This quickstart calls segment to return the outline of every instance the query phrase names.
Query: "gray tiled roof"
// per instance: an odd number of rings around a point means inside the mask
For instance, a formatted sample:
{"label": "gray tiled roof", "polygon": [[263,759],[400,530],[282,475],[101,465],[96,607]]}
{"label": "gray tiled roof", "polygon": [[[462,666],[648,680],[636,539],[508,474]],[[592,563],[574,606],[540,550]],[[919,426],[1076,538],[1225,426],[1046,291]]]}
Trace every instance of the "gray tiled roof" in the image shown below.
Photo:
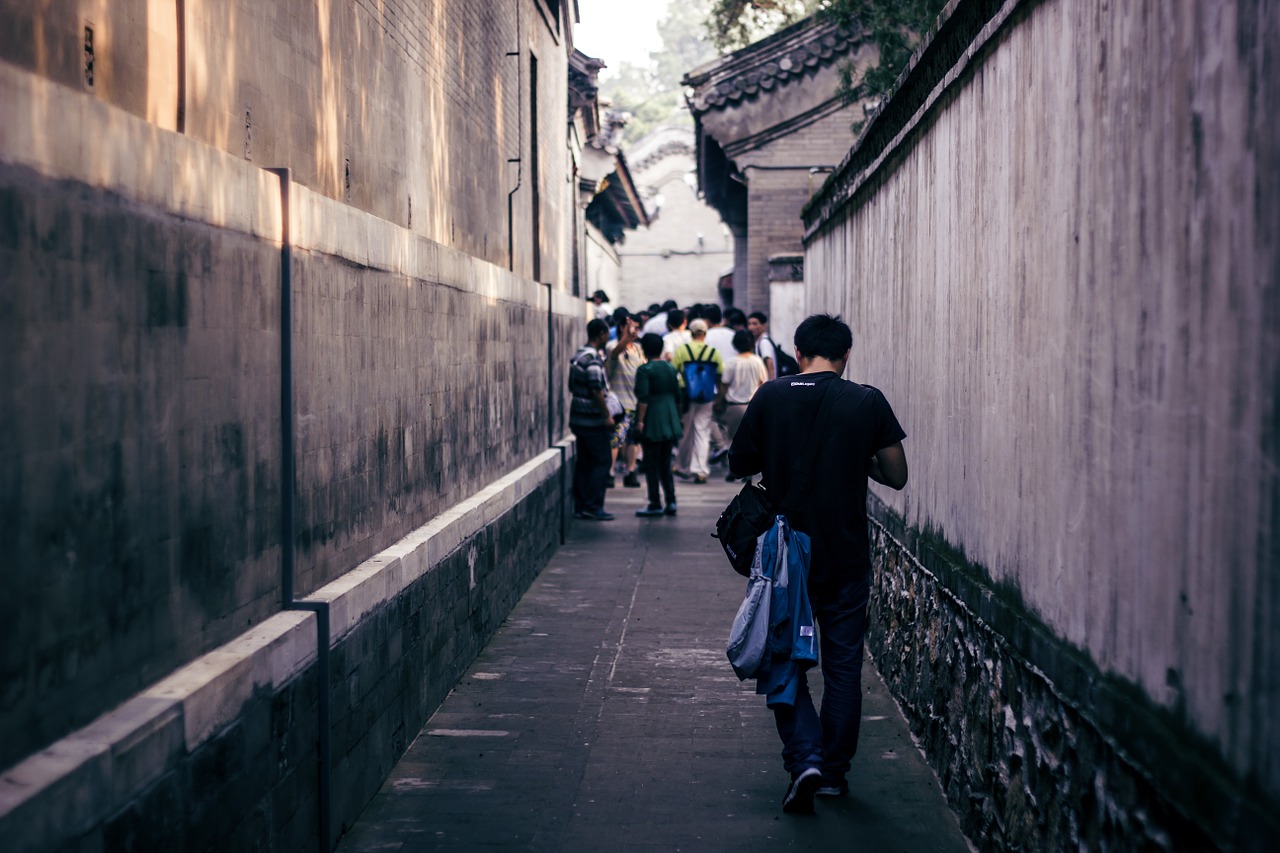
{"label": "gray tiled roof", "polygon": [[690,107],[695,114],[723,108],[756,97],[839,60],[847,55],[858,36],[846,30],[809,18],[776,34],[688,73],[683,81],[695,90],[689,100]]}

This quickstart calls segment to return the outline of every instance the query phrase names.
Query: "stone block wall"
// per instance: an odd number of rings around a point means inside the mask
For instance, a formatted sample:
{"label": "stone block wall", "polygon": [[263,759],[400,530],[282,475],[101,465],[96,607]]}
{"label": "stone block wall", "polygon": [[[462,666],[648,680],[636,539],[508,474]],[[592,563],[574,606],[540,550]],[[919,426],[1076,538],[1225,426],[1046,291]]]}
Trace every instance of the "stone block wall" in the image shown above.
{"label": "stone block wall", "polygon": [[[842,313],[855,329],[849,376],[883,389],[905,427],[912,482],[883,501],[903,523],[899,539],[924,569],[888,564],[880,580],[881,619],[894,627],[876,637],[877,652],[975,841],[996,849],[1267,848],[1280,836],[1280,690],[1273,675],[1280,646],[1280,476],[1278,255],[1280,150],[1266,120],[1280,102],[1274,66],[1280,19],[1256,4],[1221,1],[1142,10],[1125,4],[962,0],[948,6],[943,23],[839,170],[806,210],[806,272],[810,309]],[[963,570],[937,569],[916,543],[924,542]]]}

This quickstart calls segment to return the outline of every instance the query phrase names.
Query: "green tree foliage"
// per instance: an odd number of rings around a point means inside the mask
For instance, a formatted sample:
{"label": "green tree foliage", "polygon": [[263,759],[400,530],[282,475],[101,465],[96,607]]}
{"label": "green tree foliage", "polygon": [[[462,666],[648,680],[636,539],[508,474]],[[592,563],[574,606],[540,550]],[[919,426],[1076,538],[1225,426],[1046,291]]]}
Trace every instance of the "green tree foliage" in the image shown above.
{"label": "green tree foliage", "polygon": [[841,93],[848,102],[860,100],[879,100],[890,91],[910,60],[922,37],[930,31],[947,0],[833,0],[823,13],[847,28],[864,28],[878,47],[880,61],[859,80],[854,80],[851,62],[841,66]]}
{"label": "green tree foliage", "polygon": [[711,0],[670,0],[665,17],[657,24],[662,46],[650,54],[649,62],[644,64],[623,62],[615,69],[610,69],[601,84],[601,95],[617,109],[630,113],[631,117],[624,131],[624,141],[633,143],[658,126],[664,124],[689,124],[692,120],[685,105],[681,80],[686,72],[718,56],[707,30]]}
{"label": "green tree foliage", "polygon": [[[714,0],[708,24],[713,42],[723,49],[735,49],[760,38],[809,14],[819,14],[848,28],[864,30],[879,49],[879,63],[860,78],[855,78],[856,70],[851,62],[842,63],[840,93],[848,103],[862,101],[877,105],[892,88],[909,61],[921,38],[931,29],[947,0],[772,0]],[[854,123],[855,132],[861,129],[863,121]]]}
{"label": "green tree foliage", "polygon": [[714,45],[723,51],[737,50],[820,10],[825,4],[819,0],[716,0],[712,4],[707,25]]}

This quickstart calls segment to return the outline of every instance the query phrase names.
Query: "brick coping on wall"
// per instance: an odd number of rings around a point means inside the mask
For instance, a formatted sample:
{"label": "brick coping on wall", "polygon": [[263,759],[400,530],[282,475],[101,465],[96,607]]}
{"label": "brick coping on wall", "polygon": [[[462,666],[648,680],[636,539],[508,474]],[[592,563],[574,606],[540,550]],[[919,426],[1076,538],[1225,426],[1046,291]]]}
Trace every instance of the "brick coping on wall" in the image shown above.
{"label": "brick coping on wall", "polygon": [[[317,661],[315,614],[285,610],[250,629],[231,642],[196,659],[83,728],[5,771],[0,778],[0,838],[23,838],[35,849],[58,846],[91,830],[232,721],[256,691],[277,689]],[[329,603],[331,648],[372,613],[395,598],[480,531],[498,519],[559,472],[573,448],[570,437],[501,478],[308,597]]]}

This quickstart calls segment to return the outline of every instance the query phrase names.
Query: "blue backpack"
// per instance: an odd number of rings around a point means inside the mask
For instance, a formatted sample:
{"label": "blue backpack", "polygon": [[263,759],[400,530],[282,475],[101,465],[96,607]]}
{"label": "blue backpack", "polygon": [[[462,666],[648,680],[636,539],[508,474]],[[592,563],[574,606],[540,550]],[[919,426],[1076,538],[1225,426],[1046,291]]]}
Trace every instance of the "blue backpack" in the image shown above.
{"label": "blue backpack", "polygon": [[710,359],[714,349],[706,344],[698,355],[694,356],[691,345],[686,343],[685,347],[691,360],[683,363],[682,370],[687,396],[690,403],[707,403],[716,399],[717,383],[717,372],[715,363]]}

